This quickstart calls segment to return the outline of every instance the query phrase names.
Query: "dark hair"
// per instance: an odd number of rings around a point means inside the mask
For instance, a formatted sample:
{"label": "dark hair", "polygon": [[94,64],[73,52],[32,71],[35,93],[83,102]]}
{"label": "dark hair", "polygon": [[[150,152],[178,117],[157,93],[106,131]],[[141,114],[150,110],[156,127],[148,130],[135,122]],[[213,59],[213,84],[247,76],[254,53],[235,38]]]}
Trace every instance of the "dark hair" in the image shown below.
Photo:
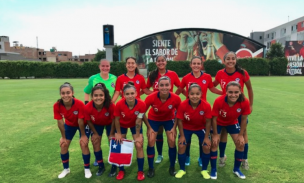
{"label": "dark hair", "polygon": [[[137,64],[136,59],[135,57],[127,57],[126,60],[126,64],[129,59],[133,59],[135,62],[135,64],[136,62]],[[138,67],[136,67],[135,72],[136,74],[140,74],[139,71]]]}
{"label": "dark hair", "polygon": [[158,83],[160,83],[160,81],[164,80],[168,80],[171,85],[171,79],[167,76],[163,76],[159,78]]}
{"label": "dark hair", "polygon": [[[235,86],[239,87],[240,91],[241,90],[241,86],[238,82],[234,81],[230,81],[226,86],[226,92],[230,86]],[[237,102],[243,102],[245,99],[245,97],[243,93],[241,91],[241,95],[240,93],[238,100],[237,98]]]}
{"label": "dark hair", "polygon": [[237,62],[237,56],[235,52],[231,51],[230,51],[226,53],[223,58],[225,63],[226,57],[229,56],[227,55],[231,53],[235,55],[236,62],[235,67],[236,71],[242,74],[243,76],[244,74],[244,69],[240,67],[238,63]]}
{"label": "dark hair", "polygon": [[[59,87],[59,92],[61,92],[61,89],[66,87],[70,88],[73,93],[74,91],[73,86],[68,82],[66,82]],[[56,101],[59,103],[59,104],[64,102],[63,101],[61,98]],[[74,95],[71,97],[75,98]]]}
{"label": "dark hair", "polygon": [[109,92],[109,91],[106,87],[104,83],[97,83],[92,89],[91,94],[92,99],[93,97],[93,95],[94,91],[99,90],[103,91],[105,96],[104,104],[103,106],[108,109],[109,109],[111,102],[111,98]]}
{"label": "dark hair", "polygon": [[126,89],[133,88],[136,92],[136,89],[133,82],[131,81],[130,81],[123,87],[123,91],[124,93]]}
{"label": "dark hair", "polygon": [[[159,71],[157,67],[156,69],[150,72],[149,76],[150,84],[153,85],[153,84],[156,80],[156,79],[158,76]],[[157,61],[159,57],[163,57],[166,61],[166,56],[162,55],[158,55],[156,58],[156,62]]]}
{"label": "dark hair", "polygon": [[199,89],[199,91],[201,91],[202,93],[201,87],[196,83],[191,83],[188,89],[188,92],[189,94],[193,87],[194,89],[195,87]]}
{"label": "dark hair", "polygon": [[190,62],[192,65],[192,61],[195,59],[199,59],[203,65],[203,61],[201,57],[197,56],[193,56]]}

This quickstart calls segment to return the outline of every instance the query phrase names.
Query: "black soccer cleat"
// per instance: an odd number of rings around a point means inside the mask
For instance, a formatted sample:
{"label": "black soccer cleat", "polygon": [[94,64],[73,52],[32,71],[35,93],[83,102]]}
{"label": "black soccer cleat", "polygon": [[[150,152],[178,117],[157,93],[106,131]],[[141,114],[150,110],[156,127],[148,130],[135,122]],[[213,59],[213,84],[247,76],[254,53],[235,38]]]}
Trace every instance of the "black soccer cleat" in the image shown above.
{"label": "black soccer cleat", "polygon": [[101,168],[99,168],[96,174],[96,176],[101,176],[105,171],[105,167]]}
{"label": "black soccer cleat", "polygon": [[150,179],[151,178],[155,176],[155,169],[153,168],[149,168],[147,175]]}
{"label": "black soccer cleat", "polygon": [[176,167],[170,167],[169,169],[169,173],[171,176],[175,176],[176,173],[175,168]]}
{"label": "black soccer cleat", "polygon": [[117,172],[117,167],[116,166],[112,166],[111,169],[110,173],[108,175],[109,177],[113,177],[116,176]]}

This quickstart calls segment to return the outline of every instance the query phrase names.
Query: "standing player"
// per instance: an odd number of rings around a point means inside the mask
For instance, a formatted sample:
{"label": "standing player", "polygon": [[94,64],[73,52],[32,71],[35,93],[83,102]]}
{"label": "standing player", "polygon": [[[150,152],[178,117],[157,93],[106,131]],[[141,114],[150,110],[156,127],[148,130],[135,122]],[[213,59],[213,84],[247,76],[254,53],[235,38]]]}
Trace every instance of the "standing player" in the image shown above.
{"label": "standing player", "polygon": [[[93,146],[95,157],[99,166],[98,172],[95,174],[98,176],[102,175],[105,170],[102,153],[101,147],[102,135],[105,127],[108,138],[110,137],[111,128],[112,126],[112,134],[114,134],[114,107],[115,107],[113,103],[111,103],[111,98],[105,84],[101,83],[97,83],[93,88],[91,92],[91,96],[92,100],[85,106],[85,119],[93,133],[91,139]],[[109,174],[116,175],[116,169],[116,165],[114,170],[114,168],[110,169],[114,171]]]}
{"label": "standing player", "polygon": [[61,98],[53,105],[54,119],[57,119],[58,127],[61,133],[60,144],[61,152],[61,157],[64,169],[58,176],[58,178],[63,178],[70,173],[69,164],[69,154],[68,149],[71,142],[77,130],[80,131],[80,141],[79,141],[82,152],[84,163],[84,170],[86,179],[92,176],[90,169],[90,154],[88,146],[88,139],[89,133],[86,133],[84,127],[86,124],[83,119],[84,119],[84,108],[85,106],[82,101],[78,100],[79,99],[74,98],[74,91],[72,86],[67,82],[60,86],[60,94]]}
{"label": "standing player", "polygon": [[[217,179],[217,170],[216,168],[217,152],[219,137],[218,137],[224,127],[232,138],[234,142],[236,147],[235,152],[235,157],[233,173],[242,179],[246,178],[244,174],[239,169],[243,158],[244,152],[244,146],[245,142],[244,138],[244,134],[246,130],[247,122],[247,118],[250,113],[250,104],[248,100],[244,96],[241,90],[241,85],[235,81],[230,81],[226,86],[226,95],[219,96],[214,102],[212,112],[213,117],[212,122],[213,133],[212,137],[211,160],[211,179]],[[237,120],[241,114],[241,121]]]}
{"label": "standing player", "polygon": [[209,139],[210,130],[211,126],[211,119],[212,117],[210,104],[201,98],[202,92],[201,87],[195,83],[191,83],[188,89],[189,94],[187,99],[180,104],[176,117],[179,126],[181,123],[180,132],[179,145],[178,152],[178,158],[180,166],[180,170],[178,172],[174,177],[179,178],[186,174],[185,167],[186,155],[185,153],[186,149],[186,145],[191,139],[192,134],[197,134],[199,141],[199,149],[202,149],[202,152],[200,156],[203,162],[202,170],[201,172],[202,176],[206,179],[210,179],[210,175],[208,173],[207,168],[209,163],[210,157],[210,151],[211,143]]}
{"label": "standing player", "polygon": [[[84,98],[85,102],[86,105],[89,101],[90,99],[90,94],[92,90],[93,87],[98,83],[104,83],[107,88],[109,91],[110,96],[113,97],[115,88],[115,85],[117,78],[115,75],[109,73],[110,71],[110,63],[109,61],[105,59],[101,59],[99,65],[100,73],[93,75],[90,77],[87,85],[84,89],[85,94]],[[96,160],[95,159],[94,166],[98,166],[98,164]],[[112,168],[115,168],[115,172],[116,172],[116,168],[114,167]],[[114,173],[114,169],[110,171],[113,171]],[[112,176],[110,173],[109,176]],[[88,128],[85,130],[89,130]]]}
{"label": "standing player", "polygon": [[127,58],[126,59],[126,63],[127,73],[123,74],[118,77],[116,82],[115,91],[114,95],[112,99],[112,102],[115,103],[120,93],[122,93],[122,96],[124,96],[123,92],[123,88],[129,81],[133,82],[137,92],[137,98],[140,99],[140,94],[142,90],[145,93],[149,92],[148,91],[146,88],[144,76],[140,75],[139,70],[137,67],[136,60],[134,57],[129,57]]}
{"label": "standing player", "polygon": [[[114,114],[115,118],[115,122],[116,132],[115,137],[117,142],[121,143],[122,138],[126,138],[126,134],[129,127],[130,128],[133,138],[135,142],[135,146],[137,151],[137,157],[138,169],[137,180],[144,180],[145,178],[143,171],[144,161],[143,143],[142,126],[142,119],[144,115],[146,107],[145,103],[141,100],[137,98],[137,92],[135,87],[133,83],[129,82],[123,87],[123,93],[124,97],[117,102]],[[122,180],[124,177],[125,171],[123,166],[122,166],[116,178],[118,180]]]}
{"label": "standing player", "polygon": [[[148,94],[150,94],[158,90],[158,81],[160,77],[164,76],[168,76],[171,80],[171,87],[170,92],[173,92],[174,85],[177,87],[181,86],[180,85],[180,81],[178,76],[176,73],[176,72],[169,70],[166,69],[167,61],[166,62],[166,57],[162,55],[160,55],[156,57],[156,70],[150,72],[147,82],[147,84],[146,86],[148,90],[151,86],[153,90],[154,91],[150,91],[150,89]],[[156,139],[156,147],[158,152],[158,156],[155,162],[155,163],[159,163],[161,162],[163,158],[162,154],[163,144],[163,127],[161,126],[158,131],[158,133]]]}
{"label": "standing player", "polygon": [[[233,52],[228,52],[224,57],[224,62],[225,68],[217,72],[214,82],[213,81],[214,86],[220,85],[224,95],[226,92],[226,85],[231,81],[235,81],[239,83],[240,84],[242,93],[243,93],[244,85],[245,84],[247,88],[250,104],[251,113],[252,112],[253,100],[253,91],[250,80],[250,77],[247,71],[239,67],[237,63],[237,57],[235,53]],[[221,167],[225,166],[226,157],[225,152],[227,141],[227,130],[223,129],[219,146],[220,156],[219,163],[219,167]],[[247,158],[248,154],[248,137],[247,132],[245,129],[244,136],[245,142],[244,155],[242,163],[242,167],[247,170],[249,169],[249,166]],[[239,123],[241,120],[241,116],[239,116]]]}
{"label": "standing player", "polygon": [[160,126],[163,126],[166,132],[168,141],[169,148],[169,152],[170,166],[169,171],[170,175],[174,176],[176,172],[175,171],[176,149],[175,139],[176,137],[176,129],[175,117],[174,113],[178,108],[178,107],[181,102],[181,100],[178,95],[174,94],[175,93],[170,92],[171,86],[171,82],[170,78],[166,76],[162,76],[158,81],[158,87],[159,91],[151,94],[145,99],[146,107],[146,111],[151,105],[148,115],[148,122],[146,122],[148,134],[148,142],[147,153],[149,166],[148,177],[154,177],[155,173],[154,166],[154,162],[155,151],[154,147],[156,139],[156,133],[159,129]]}
{"label": "standing player", "polygon": [[[200,87],[202,92],[201,96],[202,100],[207,101],[206,97],[207,95],[207,91],[208,89],[213,93],[220,95],[222,95],[222,91],[221,91],[214,87],[213,82],[212,84],[212,79],[211,75],[202,72],[201,69],[203,65],[203,61],[202,61],[201,57],[194,56],[191,60],[190,62],[190,66],[192,70],[192,72],[183,77],[182,81],[180,86],[176,92],[176,94],[180,94],[185,87],[187,92],[186,96],[189,96],[189,86],[193,83],[197,83]],[[191,135],[188,142],[187,141],[186,154],[186,165],[190,165],[190,153]],[[202,166],[202,161],[200,157],[200,154],[202,154],[201,149],[200,149],[198,161],[199,161],[199,165]]]}

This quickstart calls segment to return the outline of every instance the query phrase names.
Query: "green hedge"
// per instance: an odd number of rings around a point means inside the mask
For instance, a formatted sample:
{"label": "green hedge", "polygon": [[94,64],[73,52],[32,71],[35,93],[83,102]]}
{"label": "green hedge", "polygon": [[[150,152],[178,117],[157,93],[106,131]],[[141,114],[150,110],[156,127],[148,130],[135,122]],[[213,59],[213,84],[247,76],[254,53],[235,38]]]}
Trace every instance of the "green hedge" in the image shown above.
{"label": "green hedge", "polygon": [[269,74],[269,63],[267,59],[261,58],[242,58],[244,59],[239,59],[237,60],[238,64],[248,72],[250,76],[268,76]]}
{"label": "green hedge", "polygon": [[[5,77],[13,78],[28,77],[34,76],[36,78],[66,78],[89,77],[92,75],[100,72],[99,67],[99,62],[88,62],[81,64],[70,62],[51,63],[51,62],[15,61],[0,61],[0,77],[4,78]],[[125,62],[111,62],[111,73],[117,76],[122,74],[126,72]]]}
{"label": "green hedge", "polygon": [[[191,72],[190,63],[189,61],[168,61],[167,64],[166,68],[169,70],[175,71],[178,75],[179,77],[183,77],[184,76],[190,72]],[[156,64],[154,62],[150,62],[148,65],[148,72],[152,71],[156,69]]]}
{"label": "green hedge", "polygon": [[217,60],[208,60],[204,62],[204,64],[205,72],[211,75],[211,76],[215,76],[218,71],[224,68],[224,65],[222,64]]}
{"label": "green hedge", "polygon": [[273,75],[286,75],[287,71],[287,67],[288,61],[285,57],[281,57],[279,58],[274,58],[269,60],[270,70],[270,74]]}

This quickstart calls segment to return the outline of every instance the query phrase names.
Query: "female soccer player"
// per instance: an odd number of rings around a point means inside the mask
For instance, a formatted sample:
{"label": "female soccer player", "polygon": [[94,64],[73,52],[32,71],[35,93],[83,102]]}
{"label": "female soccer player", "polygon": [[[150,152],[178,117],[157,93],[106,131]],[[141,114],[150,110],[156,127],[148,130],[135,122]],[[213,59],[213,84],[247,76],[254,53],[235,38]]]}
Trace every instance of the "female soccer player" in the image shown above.
{"label": "female soccer player", "polygon": [[[127,129],[130,128],[133,138],[135,142],[135,146],[137,151],[137,157],[138,169],[137,180],[144,180],[145,178],[143,171],[144,161],[143,143],[142,128],[142,119],[144,115],[146,107],[145,103],[141,100],[137,98],[137,92],[135,87],[133,83],[129,82],[123,87],[123,92],[124,98],[123,98],[117,102],[114,113],[115,119],[115,123],[116,131],[115,138],[117,142],[121,143],[122,138],[126,138]],[[116,178],[118,180],[122,180],[124,177],[125,171],[123,166],[122,166]]]}
{"label": "female soccer player", "polygon": [[140,94],[142,89],[143,93],[147,93],[149,91],[146,88],[144,76],[140,75],[139,70],[137,67],[136,60],[134,57],[130,57],[126,58],[126,59],[126,63],[127,73],[123,74],[118,77],[116,82],[115,91],[114,95],[112,99],[112,102],[115,103],[120,93],[122,93],[122,96],[124,96],[123,92],[123,88],[129,81],[133,82],[137,92],[137,98],[140,99]]}
{"label": "female soccer player", "polygon": [[[201,88],[202,94],[201,96],[202,100],[206,101],[207,91],[208,89],[213,93],[220,95],[222,95],[222,91],[221,91],[214,87],[213,82],[212,84],[212,79],[211,75],[202,72],[201,69],[203,65],[203,62],[201,57],[194,56],[191,60],[190,62],[190,66],[192,70],[192,72],[183,77],[182,81],[180,86],[176,92],[179,95],[185,87],[187,92],[186,96],[188,96],[189,90],[189,86],[193,83],[197,83]],[[186,154],[186,165],[190,165],[190,153],[191,135],[188,142],[187,141]],[[199,165],[202,166],[202,161],[199,155]],[[203,154],[202,153],[201,150],[201,148],[199,154]]]}
{"label": "female soccer player", "polygon": [[[224,57],[224,62],[225,68],[217,72],[214,82],[213,81],[214,86],[220,85],[224,95],[226,92],[226,85],[231,81],[235,81],[239,83],[240,83],[242,94],[243,92],[244,84],[246,85],[248,92],[249,99],[250,103],[250,108],[252,112],[253,100],[253,91],[250,80],[250,77],[247,71],[239,67],[237,63],[237,58],[235,53],[233,52],[228,52]],[[221,167],[225,166],[226,156],[225,157],[225,152],[227,141],[227,130],[223,129],[219,146],[220,156],[219,163],[219,167]],[[245,142],[245,146],[244,155],[242,163],[242,167],[247,170],[249,169],[249,166],[247,158],[248,154],[248,137],[247,132],[245,129],[244,136]],[[239,121],[241,120],[241,116],[239,116]]]}
{"label": "female soccer player", "polygon": [[[226,95],[219,96],[214,102],[212,112],[213,119],[212,120],[213,135],[212,136],[211,161],[211,179],[217,179],[217,170],[216,168],[217,152],[219,137],[218,137],[224,127],[232,138],[234,142],[236,147],[235,152],[235,160],[234,164],[233,173],[242,179],[246,178],[244,174],[239,169],[241,164],[244,153],[244,146],[245,142],[244,138],[244,134],[246,130],[247,122],[247,116],[251,113],[250,108],[250,104],[248,100],[244,96],[241,90],[241,85],[235,81],[230,81],[226,86]],[[239,125],[238,117],[241,115],[241,120]]]}
{"label": "female soccer player", "polygon": [[170,92],[171,86],[171,82],[170,78],[166,76],[162,76],[158,81],[158,87],[159,91],[151,94],[145,99],[146,107],[146,111],[151,105],[148,115],[148,122],[146,122],[147,128],[148,138],[148,142],[147,153],[149,166],[148,177],[152,178],[155,174],[153,162],[154,161],[155,151],[154,147],[156,139],[156,133],[159,129],[160,126],[163,126],[166,132],[168,141],[169,149],[169,154],[170,164],[169,173],[174,177],[175,173],[176,147],[175,141],[176,135],[176,129],[175,117],[174,113],[178,108],[178,107],[181,102],[181,100],[178,95],[174,94],[175,93]]}
{"label": "female soccer player", "polygon": [[73,87],[67,82],[61,85],[59,90],[61,98],[53,105],[54,117],[57,121],[59,129],[61,133],[60,144],[61,152],[61,157],[64,169],[58,177],[59,178],[63,178],[70,173],[69,164],[69,154],[68,149],[71,142],[77,130],[79,130],[81,135],[80,136],[80,145],[84,162],[84,170],[86,179],[92,176],[90,169],[90,154],[88,146],[88,139],[89,133],[85,133],[85,127],[86,123],[84,121],[84,103],[78,99],[74,98],[74,92]]}
{"label": "female soccer player", "polygon": [[[170,92],[173,92],[174,85],[177,87],[181,86],[180,85],[180,81],[178,76],[176,73],[176,72],[169,70],[166,69],[167,61],[166,62],[166,57],[162,55],[158,55],[156,58],[156,62],[155,63],[157,68],[149,74],[149,75],[146,86],[148,90],[151,87],[153,88],[153,92],[149,90],[148,91],[150,92],[146,94],[150,94],[156,91],[158,91],[158,81],[160,77],[164,76],[168,76],[171,80],[171,87]],[[163,158],[162,154],[163,144],[163,127],[161,126],[158,131],[158,133],[156,139],[156,148],[158,152],[158,156],[155,162],[155,163],[159,163],[161,162]]]}
{"label": "female soccer player", "polygon": [[[110,136],[111,128],[112,126],[112,134],[114,134],[114,105],[111,101],[111,96],[110,98],[109,92],[104,83],[97,83],[93,88],[91,92],[90,91],[92,100],[85,107],[85,119],[93,133],[91,139],[93,146],[95,157],[99,166],[98,172],[95,174],[98,176],[102,175],[105,170],[102,153],[101,146],[102,135],[105,127],[107,133],[108,139]],[[115,171],[111,173],[115,175],[116,173],[116,166],[113,168]]]}
{"label": "female soccer player", "polygon": [[180,166],[180,170],[178,172],[174,177],[179,178],[186,174],[185,168],[186,154],[185,155],[186,148],[186,144],[191,140],[192,134],[197,134],[199,141],[199,148],[203,150],[200,156],[202,160],[203,164],[201,174],[206,179],[210,179],[210,175],[208,173],[207,168],[209,163],[210,157],[210,151],[211,143],[209,139],[210,130],[211,126],[211,120],[212,116],[211,111],[211,107],[209,103],[201,98],[202,92],[201,87],[196,83],[191,83],[188,89],[188,98],[180,104],[176,117],[179,126],[181,123],[180,131],[180,135],[178,147],[178,158]]}

